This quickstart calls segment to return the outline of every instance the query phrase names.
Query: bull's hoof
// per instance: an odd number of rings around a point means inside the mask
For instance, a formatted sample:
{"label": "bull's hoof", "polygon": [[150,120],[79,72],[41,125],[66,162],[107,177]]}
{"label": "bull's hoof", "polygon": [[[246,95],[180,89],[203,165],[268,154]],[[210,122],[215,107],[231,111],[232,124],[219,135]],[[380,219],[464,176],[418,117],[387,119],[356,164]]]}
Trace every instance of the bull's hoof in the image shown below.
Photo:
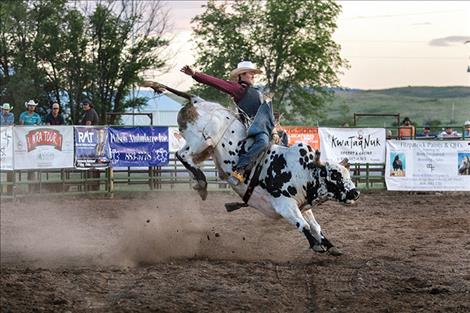
{"label": "bull's hoof", "polygon": [[343,254],[339,249],[335,247],[331,247],[331,248],[327,250],[330,255],[335,256],[341,256]]}
{"label": "bull's hoof", "polygon": [[206,201],[205,200],[207,199],[207,195],[208,195],[207,189],[198,189],[197,191],[202,200]]}
{"label": "bull's hoof", "polygon": [[229,203],[227,203],[226,202],[225,207],[227,211],[227,212],[231,212],[239,209],[243,207],[245,207],[249,206],[245,203],[233,202]]}
{"label": "bull's hoof", "polygon": [[323,253],[327,252],[327,250],[325,246],[321,245],[313,245],[315,246],[311,247],[313,251],[317,252],[318,253]]}

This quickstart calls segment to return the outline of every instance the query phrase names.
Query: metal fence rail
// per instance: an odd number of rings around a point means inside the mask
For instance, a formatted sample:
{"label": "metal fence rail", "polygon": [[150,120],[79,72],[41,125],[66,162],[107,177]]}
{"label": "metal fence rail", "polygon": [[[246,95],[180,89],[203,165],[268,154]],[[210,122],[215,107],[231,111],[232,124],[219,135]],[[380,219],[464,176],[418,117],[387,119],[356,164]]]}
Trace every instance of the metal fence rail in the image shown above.
{"label": "metal fence rail", "polygon": [[[20,170],[5,172],[0,172],[0,197],[4,199],[28,196],[32,194],[56,195],[74,195],[88,193],[112,194],[118,192],[173,190],[191,190],[195,182],[184,167],[176,158],[172,157],[168,165],[163,167],[137,168],[109,168],[105,170],[87,170],[67,169],[45,170],[34,170],[30,171]],[[360,189],[385,189],[385,164],[370,164],[351,164],[351,178]],[[229,186],[218,177],[217,170],[212,160],[203,162],[202,169],[206,176],[209,190],[229,190]]]}

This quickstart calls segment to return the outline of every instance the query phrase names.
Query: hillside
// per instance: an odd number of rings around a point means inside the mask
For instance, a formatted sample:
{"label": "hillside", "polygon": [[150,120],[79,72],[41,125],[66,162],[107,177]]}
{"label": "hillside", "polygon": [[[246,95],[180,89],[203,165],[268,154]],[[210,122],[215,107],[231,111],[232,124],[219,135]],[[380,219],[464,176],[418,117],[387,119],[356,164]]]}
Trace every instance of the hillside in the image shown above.
{"label": "hillside", "polygon": [[[318,123],[322,126],[339,126],[342,122],[347,121],[352,125],[353,117],[353,113],[399,113],[402,120],[407,115],[415,125],[420,126],[427,124],[433,124],[462,126],[465,120],[470,120],[470,87],[458,86],[452,86],[450,87],[408,87],[377,90],[344,90],[336,92],[332,102],[325,110],[327,117]],[[360,118],[358,125],[365,126],[393,126],[394,119],[390,117],[386,118],[377,117],[369,118]]]}

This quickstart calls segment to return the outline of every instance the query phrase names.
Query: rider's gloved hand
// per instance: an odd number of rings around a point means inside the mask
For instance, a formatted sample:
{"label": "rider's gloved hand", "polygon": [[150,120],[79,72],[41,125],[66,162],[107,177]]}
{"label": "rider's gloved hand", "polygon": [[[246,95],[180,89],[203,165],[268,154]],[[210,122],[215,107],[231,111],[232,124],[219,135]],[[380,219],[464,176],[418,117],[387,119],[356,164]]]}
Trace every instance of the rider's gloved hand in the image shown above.
{"label": "rider's gloved hand", "polygon": [[180,71],[188,75],[192,76],[196,73],[195,72],[190,66],[187,65],[183,67]]}

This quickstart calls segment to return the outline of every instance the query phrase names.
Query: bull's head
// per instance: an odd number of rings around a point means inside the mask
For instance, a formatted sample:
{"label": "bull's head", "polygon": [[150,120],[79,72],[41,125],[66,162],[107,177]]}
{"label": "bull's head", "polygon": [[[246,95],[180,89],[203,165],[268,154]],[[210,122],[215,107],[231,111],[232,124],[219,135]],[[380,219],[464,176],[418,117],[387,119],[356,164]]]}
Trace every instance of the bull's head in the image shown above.
{"label": "bull's head", "polygon": [[348,159],[345,159],[338,164],[332,163],[318,164],[320,169],[320,186],[318,193],[320,197],[320,201],[331,200],[335,200],[347,204],[352,204],[359,198],[360,192],[356,188],[350,176]]}

